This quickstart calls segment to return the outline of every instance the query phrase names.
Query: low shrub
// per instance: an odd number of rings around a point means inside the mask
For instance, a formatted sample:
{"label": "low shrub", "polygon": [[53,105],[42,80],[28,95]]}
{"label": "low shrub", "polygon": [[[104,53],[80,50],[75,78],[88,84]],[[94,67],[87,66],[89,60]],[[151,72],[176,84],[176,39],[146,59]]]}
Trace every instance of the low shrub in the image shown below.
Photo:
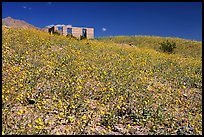
{"label": "low shrub", "polygon": [[167,39],[167,41],[160,43],[160,47],[159,48],[161,51],[169,53],[173,53],[173,51],[176,47],[176,43],[174,42],[169,42]]}

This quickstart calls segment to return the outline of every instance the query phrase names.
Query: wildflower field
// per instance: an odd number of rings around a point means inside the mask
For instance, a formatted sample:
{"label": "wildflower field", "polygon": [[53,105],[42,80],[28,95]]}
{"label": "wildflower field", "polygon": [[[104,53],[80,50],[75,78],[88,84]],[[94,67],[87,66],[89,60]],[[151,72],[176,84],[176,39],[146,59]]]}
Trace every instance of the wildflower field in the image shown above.
{"label": "wildflower field", "polygon": [[[21,29],[7,28],[3,27],[2,32],[2,134],[54,134],[58,135],[65,134],[90,134],[94,135],[119,134],[131,134],[162,135],[166,134],[175,135],[186,135],[190,134],[195,135],[202,135],[202,43],[200,42],[170,38],[176,42],[177,46],[175,50],[175,54],[170,54],[164,53],[158,50],[158,43],[167,38],[151,37],[131,37],[129,38],[121,37],[87,40],[78,40],[61,36],[57,36],[36,30],[30,29]],[[128,45],[129,41],[133,42],[133,46]],[[141,40],[141,44],[136,42]]]}
{"label": "wildflower field", "polygon": [[201,58],[202,56],[202,43],[197,41],[189,40],[187,40],[179,38],[166,37],[164,38],[156,36],[117,36],[113,37],[110,37],[98,38],[98,40],[106,42],[112,42],[120,44],[130,44],[130,42],[132,46],[141,47],[146,47],[151,49],[155,49],[157,52],[159,49],[159,44],[157,43],[160,43],[166,40],[172,41],[177,43],[178,45],[174,52],[177,54],[185,56],[183,57],[188,57]]}

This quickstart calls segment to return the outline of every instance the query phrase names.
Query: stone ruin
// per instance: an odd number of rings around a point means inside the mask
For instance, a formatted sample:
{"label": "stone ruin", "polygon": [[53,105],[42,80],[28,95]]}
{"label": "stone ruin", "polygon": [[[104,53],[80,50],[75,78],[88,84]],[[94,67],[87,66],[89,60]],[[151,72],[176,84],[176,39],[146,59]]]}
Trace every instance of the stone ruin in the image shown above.
{"label": "stone ruin", "polygon": [[56,32],[61,35],[68,36],[66,35],[71,35],[79,39],[80,39],[81,35],[82,36],[85,38],[89,39],[93,39],[94,37],[94,28],[86,28],[78,27],[74,27],[67,25],[68,26],[63,25],[65,26],[59,26],[61,27],[54,25],[56,26],[53,26],[49,28],[47,28],[47,31],[52,34],[54,34]]}

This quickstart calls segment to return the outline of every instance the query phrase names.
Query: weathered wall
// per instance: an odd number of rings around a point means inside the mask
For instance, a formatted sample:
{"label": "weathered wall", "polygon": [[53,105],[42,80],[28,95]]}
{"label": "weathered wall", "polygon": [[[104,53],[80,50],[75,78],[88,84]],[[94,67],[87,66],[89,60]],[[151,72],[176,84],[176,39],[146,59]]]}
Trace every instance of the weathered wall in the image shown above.
{"label": "weathered wall", "polygon": [[58,31],[58,27],[56,26],[54,26],[54,31],[53,29],[54,33],[56,31]]}
{"label": "weathered wall", "polygon": [[63,26],[62,29],[62,35],[66,36],[67,34],[67,29],[68,27],[67,26]]}
{"label": "weathered wall", "polygon": [[88,39],[94,38],[94,28],[86,28],[87,38]]}
{"label": "weathered wall", "polygon": [[72,27],[72,35],[76,37],[76,38],[80,38],[81,35],[82,37],[82,28]]}
{"label": "weathered wall", "polygon": [[[58,27],[56,26],[54,26],[50,28],[49,31],[52,35],[54,32],[57,32],[61,35],[67,36],[68,32],[67,31],[68,28],[71,28],[71,32],[74,37],[79,38],[83,35],[82,30],[82,28],[76,27],[63,26],[62,29],[63,30],[58,30]],[[94,38],[94,28],[85,28],[86,30],[86,35],[87,39],[91,39]]]}

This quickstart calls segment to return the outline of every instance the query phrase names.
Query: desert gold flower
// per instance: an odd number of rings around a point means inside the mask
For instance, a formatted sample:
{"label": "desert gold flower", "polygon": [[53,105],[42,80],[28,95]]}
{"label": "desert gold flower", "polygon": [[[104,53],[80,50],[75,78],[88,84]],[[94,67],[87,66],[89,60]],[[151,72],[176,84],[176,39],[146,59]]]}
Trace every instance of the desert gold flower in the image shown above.
{"label": "desert gold flower", "polygon": [[90,129],[94,132],[96,130],[93,128]]}
{"label": "desert gold flower", "polygon": [[183,88],[186,89],[186,86],[183,85]]}
{"label": "desert gold flower", "polygon": [[101,114],[104,115],[106,113],[103,111],[101,111]]}
{"label": "desert gold flower", "polygon": [[56,132],[56,135],[60,135],[60,133],[58,132]]}
{"label": "desert gold flower", "polygon": [[129,123],[127,126],[127,128],[130,128],[131,127]]}
{"label": "desert gold flower", "polygon": [[109,127],[108,125],[108,129],[111,129],[110,125]]}
{"label": "desert gold flower", "polygon": [[40,105],[36,106],[40,109],[42,109],[42,107]]}
{"label": "desert gold flower", "polygon": [[60,115],[62,117],[65,115],[61,112]]}
{"label": "desert gold flower", "polygon": [[104,128],[103,133],[104,134],[106,134],[106,130]]}
{"label": "desert gold flower", "polygon": [[66,127],[65,131],[68,132],[68,129]]}
{"label": "desert gold flower", "polygon": [[121,109],[120,106],[117,106],[118,109]]}
{"label": "desert gold flower", "polygon": [[75,107],[73,104],[72,106],[73,110]]}
{"label": "desert gold flower", "polygon": [[31,124],[28,124],[28,127],[31,127]]}
{"label": "desert gold flower", "polygon": [[84,114],[82,117],[83,120],[86,120],[86,116]]}
{"label": "desert gold flower", "polygon": [[82,86],[79,86],[80,91],[82,88]]}

